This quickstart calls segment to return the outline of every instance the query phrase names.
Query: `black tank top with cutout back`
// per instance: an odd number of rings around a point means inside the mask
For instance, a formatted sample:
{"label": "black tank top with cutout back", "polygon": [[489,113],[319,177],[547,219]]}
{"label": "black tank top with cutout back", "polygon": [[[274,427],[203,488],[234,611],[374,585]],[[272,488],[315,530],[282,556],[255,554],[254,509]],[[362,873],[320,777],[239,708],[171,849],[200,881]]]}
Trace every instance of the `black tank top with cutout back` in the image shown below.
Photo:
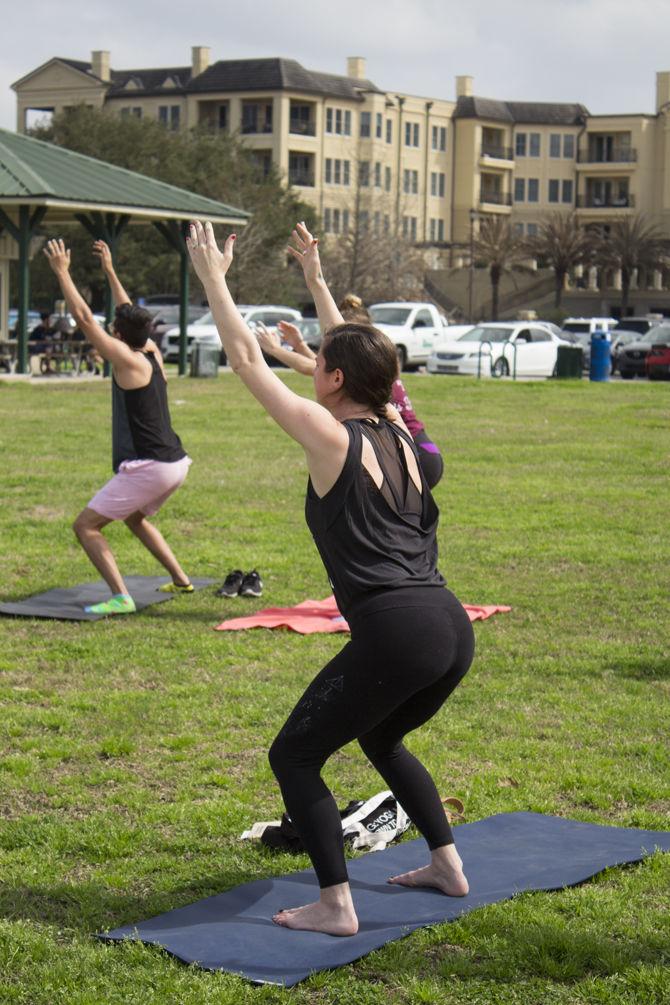
{"label": "black tank top with cutout back", "polygon": [[[349,436],[349,447],[343,468],[336,482],[324,497],[319,498],[309,479],[305,507],[306,520],[329,577],[340,611],[347,617],[374,596],[376,607],[393,606],[393,592],[410,587],[445,587],[445,582],[437,567],[437,547],[436,534],[439,512],[423,476],[412,439],[397,426],[385,420],[352,420],[343,422]],[[382,486],[378,488],[361,460],[364,435],[372,446],[383,475]],[[423,489],[418,491],[408,471],[403,442],[407,443],[416,458]]]}

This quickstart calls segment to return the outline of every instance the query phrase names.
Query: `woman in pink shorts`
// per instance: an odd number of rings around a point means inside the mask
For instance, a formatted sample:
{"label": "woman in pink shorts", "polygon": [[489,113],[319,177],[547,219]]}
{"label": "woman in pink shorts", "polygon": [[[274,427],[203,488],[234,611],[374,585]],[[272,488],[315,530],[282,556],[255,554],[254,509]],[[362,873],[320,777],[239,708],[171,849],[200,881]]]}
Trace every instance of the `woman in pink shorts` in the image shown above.
{"label": "woman in pink shorts", "polygon": [[112,337],[104,332],[76,288],[69,271],[70,255],[61,240],[51,240],[44,251],[57,278],[68,307],[78,327],[103,358],[111,363],[113,376],[114,476],[90,501],[75,520],[73,528],[88,557],[109,586],[112,595],[109,600],[87,606],[86,612],[105,614],[133,613],[136,609],[102,529],[113,520],[122,520],[170,574],[172,581],[160,589],[172,592],[193,592],[193,586],[161,533],[148,520],[183,482],[191,462],[171,424],[167,399],[167,385],[160,353],[149,337],[152,319],[148,311],[131,304],[113,269],[110,252],[104,242],[96,242],[94,248],[110,281],[116,306]]}

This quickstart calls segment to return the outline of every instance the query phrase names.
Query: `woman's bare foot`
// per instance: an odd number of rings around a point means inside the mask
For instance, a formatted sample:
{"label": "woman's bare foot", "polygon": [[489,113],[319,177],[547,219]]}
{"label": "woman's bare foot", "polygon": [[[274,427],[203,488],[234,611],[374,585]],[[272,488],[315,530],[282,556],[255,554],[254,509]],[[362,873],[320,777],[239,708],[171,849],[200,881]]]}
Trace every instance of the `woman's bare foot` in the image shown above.
{"label": "woman's bare foot", "polygon": [[281,926],[297,930],[315,931],[337,936],[352,936],[358,932],[358,921],[351,897],[349,885],[345,883],[323,889],[319,901],[297,908],[282,910],[272,917],[273,922]]}
{"label": "woman's bare foot", "polygon": [[431,854],[431,862],[428,866],[389,878],[388,883],[413,887],[434,887],[449,896],[462,897],[467,895],[469,891],[469,884],[463,872],[463,864],[453,844],[433,850]]}

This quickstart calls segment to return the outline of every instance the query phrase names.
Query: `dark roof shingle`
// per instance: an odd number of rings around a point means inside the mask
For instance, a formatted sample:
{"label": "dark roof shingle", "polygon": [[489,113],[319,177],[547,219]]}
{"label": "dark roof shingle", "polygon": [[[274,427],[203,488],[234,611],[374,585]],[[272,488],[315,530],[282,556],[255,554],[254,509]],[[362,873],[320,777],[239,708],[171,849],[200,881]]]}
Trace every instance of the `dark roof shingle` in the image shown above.
{"label": "dark roof shingle", "polygon": [[564,125],[580,124],[589,113],[585,106],[575,103],[526,102],[502,101],[474,96],[459,96],[453,118],[474,118],[513,123],[533,124]]}

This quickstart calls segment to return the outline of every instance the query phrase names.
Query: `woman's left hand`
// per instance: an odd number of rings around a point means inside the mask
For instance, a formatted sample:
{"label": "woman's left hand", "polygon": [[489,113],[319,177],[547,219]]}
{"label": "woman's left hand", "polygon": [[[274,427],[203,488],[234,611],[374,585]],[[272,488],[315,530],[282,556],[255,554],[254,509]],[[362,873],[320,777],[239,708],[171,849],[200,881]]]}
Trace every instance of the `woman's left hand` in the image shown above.
{"label": "woman's left hand", "polygon": [[233,246],[237,236],[233,233],[226,239],[222,253],[217,246],[212,225],[208,220],[204,225],[199,221],[190,223],[190,230],[186,243],[193,266],[203,285],[217,276],[225,276],[233,260]]}

